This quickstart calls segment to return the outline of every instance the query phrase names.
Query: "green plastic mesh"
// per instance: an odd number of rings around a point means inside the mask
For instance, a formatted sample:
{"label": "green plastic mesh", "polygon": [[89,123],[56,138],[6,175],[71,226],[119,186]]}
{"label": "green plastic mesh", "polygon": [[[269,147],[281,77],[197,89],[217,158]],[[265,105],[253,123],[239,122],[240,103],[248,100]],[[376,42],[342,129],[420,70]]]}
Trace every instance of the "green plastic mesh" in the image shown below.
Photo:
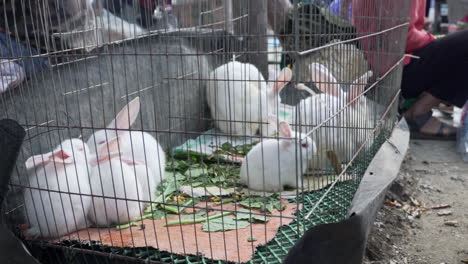
{"label": "green plastic mesh", "polygon": [[[328,186],[320,190],[304,193],[299,197],[290,200],[291,203],[301,203],[304,207],[299,211],[296,219],[288,225],[281,226],[276,235],[270,242],[263,246],[258,246],[252,260],[247,263],[281,263],[286,256],[288,252],[306,230],[317,225],[334,223],[345,220],[347,213],[360,182],[370,162],[386,138],[386,133],[382,132],[379,136],[375,138],[373,145],[367,149],[362,151],[362,153],[347,171],[349,176],[347,181],[337,183],[307,220],[303,220],[305,216],[330,187]],[[107,256],[117,255],[140,259],[143,263],[148,260],[152,260],[162,263],[198,264],[205,263],[213,263],[222,264],[231,262],[211,260],[202,256],[184,256],[167,252],[163,252],[153,248],[121,248],[105,246],[92,242],[85,244],[78,241],[65,241],[60,244],[68,249],[61,252],[62,258],[68,263],[75,262],[74,259],[82,257],[80,253],[73,252],[73,249],[81,249],[110,254]],[[42,253],[42,259],[45,263],[56,262],[51,259],[51,254]],[[78,263],[87,263],[88,260],[76,262]],[[45,243],[41,247],[48,247]]]}

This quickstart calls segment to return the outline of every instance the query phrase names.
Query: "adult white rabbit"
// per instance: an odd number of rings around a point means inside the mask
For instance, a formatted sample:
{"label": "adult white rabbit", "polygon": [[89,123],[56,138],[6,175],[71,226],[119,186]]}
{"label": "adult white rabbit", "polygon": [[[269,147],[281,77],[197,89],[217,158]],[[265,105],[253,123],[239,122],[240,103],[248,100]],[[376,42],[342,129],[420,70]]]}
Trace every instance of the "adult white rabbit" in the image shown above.
{"label": "adult white rabbit", "polygon": [[247,185],[249,189],[258,191],[275,192],[281,191],[287,186],[296,188],[301,186],[301,182],[302,176],[307,168],[307,162],[316,152],[316,146],[312,139],[304,134],[293,131],[285,120],[279,123],[279,135],[285,138],[279,139],[266,139],[257,144],[247,155],[241,167],[240,178],[240,183]]}
{"label": "adult white rabbit", "polygon": [[210,73],[207,89],[207,101],[216,127],[225,133],[236,135],[242,135],[253,136],[259,134],[266,136],[270,134],[268,127],[267,117],[271,114],[275,114],[275,110],[278,106],[278,92],[291,80],[292,72],[286,67],[273,84],[268,85],[261,73],[254,65],[235,61],[232,61],[228,63],[220,66]]}
{"label": "adult white rabbit", "polygon": [[[90,164],[93,166],[91,174],[91,192],[93,196],[91,205],[88,214],[90,220],[95,224],[99,226],[107,226],[115,224],[121,224],[130,222],[140,216],[144,206],[143,202],[145,194],[135,171],[147,166],[131,158],[123,156],[119,149],[119,138],[117,137],[110,140],[97,150],[96,156],[90,159]],[[100,198],[102,197],[113,197],[111,198]]]}
{"label": "adult white rabbit", "polygon": [[[364,141],[369,131],[373,128],[375,121],[375,117],[381,113],[383,107],[364,96],[359,96],[363,91],[368,79],[373,74],[370,70],[351,84],[347,92],[343,91],[336,80],[328,69],[324,66],[317,63],[310,64],[311,79],[323,93],[316,94],[307,87],[301,84],[296,86],[297,89],[308,91],[312,96],[303,100],[296,106],[296,110],[292,117],[291,122],[296,124],[296,129],[305,133],[320,125],[322,126],[311,134],[312,139],[317,143],[318,152],[315,158],[310,161],[310,167],[315,168],[322,169],[330,164],[326,155],[326,150],[333,150],[338,155],[338,159],[345,162],[350,160],[358,148]],[[348,103],[349,107],[341,111]]]}
{"label": "adult white rabbit", "polygon": [[[55,149],[51,152],[45,154],[33,156],[27,159],[25,164],[27,169],[30,170],[29,177],[29,187],[43,189],[43,190],[25,188],[24,192],[24,198],[26,214],[29,221],[30,227],[26,231],[26,235],[33,237],[56,238],[87,227],[86,213],[91,205],[90,186],[87,159],[90,156],[88,146],[80,139],[70,139],[64,141]],[[83,196],[79,194],[86,194],[89,196]]]}
{"label": "adult white rabbit", "polygon": [[105,146],[108,139],[119,137],[119,151],[123,156],[137,160],[141,163],[146,164],[147,168],[139,168],[137,175],[142,186],[145,195],[144,199],[148,201],[156,199],[154,193],[158,184],[160,183],[164,174],[166,163],[166,157],[163,149],[154,137],[150,133],[139,131],[129,131],[130,127],[135,121],[138,115],[140,108],[140,101],[138,96],[125,106],[117,115],[115,119],[110,122],[106,129],[95,132],[88,140],[87,143],[89,145],[91,152],[96,152],[96,150]]}

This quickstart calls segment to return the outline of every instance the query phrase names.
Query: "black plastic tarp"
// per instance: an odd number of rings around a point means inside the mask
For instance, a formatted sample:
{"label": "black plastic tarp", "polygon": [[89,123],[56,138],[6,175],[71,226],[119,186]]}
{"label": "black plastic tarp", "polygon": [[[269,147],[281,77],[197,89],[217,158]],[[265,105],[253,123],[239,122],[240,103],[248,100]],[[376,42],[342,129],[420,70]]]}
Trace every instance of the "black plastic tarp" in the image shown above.
{"label": "black plastic tarp", "polygon": [[[2,151],[2,155],[0,155],[0,211],[2,214],[2,204],[8,190],[8,184],[25,135],[24,129],[15,121],[8,119],[0,120],[0,150]],[[4,225],[2,215],[0,215],[0,263],[5,264],[34,264],[38,263],[29,253],[25,248],[21,241]]]}

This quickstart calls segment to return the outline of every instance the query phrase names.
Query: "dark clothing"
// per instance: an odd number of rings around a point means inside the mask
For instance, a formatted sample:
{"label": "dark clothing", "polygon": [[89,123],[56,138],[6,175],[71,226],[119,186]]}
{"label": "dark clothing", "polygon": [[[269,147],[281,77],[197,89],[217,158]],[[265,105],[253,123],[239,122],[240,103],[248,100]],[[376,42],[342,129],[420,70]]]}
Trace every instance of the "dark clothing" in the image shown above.
{"label": "dark clothing", "polygon": [[59,39],[52,37],[53,28],[63,23],[72,15],[67,15],[65,0],[2,0],[0,3],[0,12],[2,12],[2,18],[0,18],[0,28],[7,32],[20,41],[35,48],[41,53],[61,50],[63,46]]}
{"label": "dark clothing", "polygon": [[20,60],[13,61],[18,64],[23,68],[28,78],[40,72],[44,69],[48,67],[48,62],[47,58],[41,57],[31,57],[38,54],[34,48],[28,47],[19,42],[15,39],[5,34],[0,33],[0,57],[3,59],[14,59],[23,58]]}
{"label": "dark clothing", "polygon": [[431,2],[433,1],[429,0],[426,0],[426,9],[425,13],[426,17],[429,17],[430,7],[431,9]]}
{"label": "dark clothing", "polygon": [[440,39],[435,40],[417,51],[413,54],[421,59],[412,59],[410,64],[404,67],[401,89],[403,98],[413,98],[417,97],[423,92],[427,92],[436,97],[458,107],[463,107],[468,98],[468,29],[450,34]]}

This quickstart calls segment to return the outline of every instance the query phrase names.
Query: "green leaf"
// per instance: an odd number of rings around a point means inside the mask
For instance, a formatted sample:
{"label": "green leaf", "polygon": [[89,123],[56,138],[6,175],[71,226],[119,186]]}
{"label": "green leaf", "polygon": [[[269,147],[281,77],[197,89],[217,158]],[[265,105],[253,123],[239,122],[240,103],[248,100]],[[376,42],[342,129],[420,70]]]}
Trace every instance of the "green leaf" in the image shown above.
{"label": "green leaf", "polygon": [[203,223],[202,230],[205,232],[213,232],[226,231],[246,228],[251,224],[247,221],[241,220],[240,221],[236,221],[234,217],[235,216],[228,215],[230,216],[225,216],[223,217],[210,220]]}
{"label": "green leaf", "polygon": [[240,209],[236,214],[235,220],[246,220],[250,222],[251,223],[265,223],[269,221],[269,220],[266,216],[262,216],[254,214],[251,214],[251,211],[246,209]]}
{"label": "green leaf", "polygon": [[175,159],[170,163],[169,163],[166,169],[166,170],[171,171],[175,170],[176,171],[183,172],[189,168],[191,164],[190,163],[190,162],[183,160],[179,160]]}
{"label": "green leaf", "polygon": [[200,168],[196,168],[194,169],[190,169],[185,172],[185,175],[189,178],[197,178],[203,175],[206,175],[207,172],[206,169]]}
{"label": "green leaf", "polygon": [[217,205],[219,205],[233,202],[234,201],[236,200],[233,198],[225,198],[224,200],[222,197],[220,201],[215,203]]}
{"label": "green leaf", "polygon": [[280,200],[276,199],[270,199],[269,203],[273,205],[273,207],[280,211],[283,211],[286,207]]}
{"label": "green leaf", "polygon": [[205,186],[205,185],[204,183],[200,181],[195,181],[197,182],[192,182],[191,185],[194,189],[195,188]]}
{"label": "green leaf", "polygon": [[140,224],[135,222],[129,222],[131,223],[121,225],[117,225],[116,228],[117,229],[125,229],[130,227],[133,226],[141,227],[143,229],[145,225],[144,224]]}
{"label": "green leaf", "polygon": [[[166,212],[162,211],[164,210],[154,209],[154,210],[147,212],[148,213],[134,220],[137,221],[143,220],[145,219],[149,219],[158,220],[163,218],[166,216]],[[149,208],[151,208],[150,206]],[[146,210],[145,211],[146,213]]]}
{"label": "green leaf", "polygon": [[266,210],[271,214],[275,213],[274,212],[274,205],[272,203],[268,203],[265,207]]}
{"label": "green leaf", "polygon": [[205,217],[201,218],[189,219],[184,219],[186,220],[179,219],[172,221],[167,222],[164,226],[168,226],[177,225],[187,224],[200,223],[208,221],[232,214],[232,212],[227,212],[219,214],[218,214]]}
{"label": "green leaf", "polygon": [[263,207],[264,206],[263,199],[260,197],[249,197],[238,203],[241,205],[247,208],[252,208],[259,209]]}
{"label": "green leaf", "polygon": [[231,143],[227,142],[226,142],[222,144],[221,147],[223,150],[230,151],[233,147]]}
{"label": "green leaf", "polygon": [[167,172],[166,170],[164,177],[164,178],[167,182],[182,181],[186,178],[182,173],[178,172],[172,173],[174,172]]}
{"label": "green leaf", "polygon": [[187,220],[193,220],[202,218],[206,218],[207,214],[207,211],[203,209],[198,211],[193,214],[185,215],[181,216],[181,219],[182,221]]}
{"label": "green leaf", "polygon": [[214,178],[211,179],[211,180],[214,184],[218,184],[226,181],[226,178],[222,176]]}
{"label": "green leaf", "polygon": [[179,184],[177,182],[171,181],[172,182],[168,182],[168,183],[165,187],[163,194],[165,199],[166,200],[173,196],[174,193],[178,190]]}
{"label": "green leaf", "polygon": [[186,208],[184,207],[175,206],[165,205],[161,205],[160,207],[165,210],[171,213],[175,214],[179,214]]}

